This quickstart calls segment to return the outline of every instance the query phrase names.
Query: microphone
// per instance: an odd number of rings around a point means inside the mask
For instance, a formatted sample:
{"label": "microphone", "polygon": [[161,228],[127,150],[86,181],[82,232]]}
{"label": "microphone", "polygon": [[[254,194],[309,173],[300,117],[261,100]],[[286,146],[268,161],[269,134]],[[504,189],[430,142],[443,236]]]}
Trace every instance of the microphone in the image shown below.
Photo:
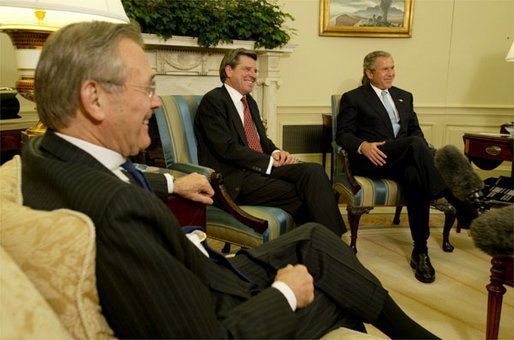
{"label": "microphone", "polygon": [[486,253],[492,256],[499,255],[510,255],[514,253],[513,245],[514,237],[514,205],[510,205],[508,206],[497,209],[490,210],[473,220],[470,229],[470,233],[477,247]]}
{"label": "microphone", "polygon": [[485,198],[481,190],[483,189],[484,183],[474,171],[465,155],[459,149],[453,145],[447,145],[435,151],[434,162],[436,167],[455,197],[461,201],[470,200],[479,213],[489,209],[489,205],[485,202]]}

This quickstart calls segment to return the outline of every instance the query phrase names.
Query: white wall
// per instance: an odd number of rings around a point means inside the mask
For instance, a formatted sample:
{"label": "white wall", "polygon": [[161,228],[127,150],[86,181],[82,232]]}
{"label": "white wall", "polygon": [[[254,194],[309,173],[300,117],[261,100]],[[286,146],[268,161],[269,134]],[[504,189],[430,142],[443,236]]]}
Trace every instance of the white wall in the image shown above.
{"label": "white wall", "polygon": [[397,72],[396,85],[414,92],[417,105],[476,106],[513,106],[514,64],[505,62],[504,58],[514,39],[514,0],[416,0],[414,4],[412,38],[368,38],[319,36],[319,0],[279,0],[281,7],[296,18],[289,24],[297,29],[297,33],[289,43],[296,45],[294,53],[281,62],[281,75],[284,82],[279,94],[279,104],[300,106],[323,105],[327,104],[327,94],[344,92],[358,85],[362,74],[362,58],[370,51],[382,49],[391,52],[395,58]]}
{"label": "white wall", "polygon": [[[281,145],[283,125],[321,124],[321,114],[330,112],[330,95],[342,93],[359,85],[362,72],[361,66],[364,55],[373,50],[386,50],[394,55],[397,73],[395,85],[413,92],[416,110],[428,140],[436,146],[450,143],[462,147],[462,133],[470,131],[498,132],[499,124],[514,120],[514,63],[505,63],[504,58],[514,39],[514,0],[414,0],[412,38],[380,38],[328,37],[319,35],[319,10],[320,0],[277,0],[283,10],[293,15],[295,20],[288,24],[298,30],[289,43],[295,46],[294,51],[280,61],[281,86],[278,91],[277,145]],[[0,86],[13,86],[17,76],[13,50],[8,37],[0,32]],[[34,109],[30,104],[22,101],[22,108]],[[320,159],[320,155],[305,155],[316,160]]]}
{"label": "white wall", "polygon": [[[477,131],[498,132],[501,124],[514,120],[514,63],[507,63],[504,59],[514,39],[514,0],[415,0],[413,8],[412,38],[382,38],[328,37],[319,35],[319,10],[320,0],[279,0],[279,4],[283,10],[292,14],[296,19],[288,24],[298,30],[290,42],[295,47],[293,53],[281,60],[281,72],[282,84],[278,92],[278,112],[279,132],[285,124],[321,124],[321,114],[330,112],[330,95],[343,93],[359,85],[362,74],[362,59],[369,52],[376,50],[386,50],[394,56],[396,67],[395,85],[414,93],[415,107],[428,140],[437,147],[449,143],[462,147],[462,133]],[[317,160],[319,156],[305,155],[306,159]],[[509,168],[506,164],[502,167],[506,172]]]}

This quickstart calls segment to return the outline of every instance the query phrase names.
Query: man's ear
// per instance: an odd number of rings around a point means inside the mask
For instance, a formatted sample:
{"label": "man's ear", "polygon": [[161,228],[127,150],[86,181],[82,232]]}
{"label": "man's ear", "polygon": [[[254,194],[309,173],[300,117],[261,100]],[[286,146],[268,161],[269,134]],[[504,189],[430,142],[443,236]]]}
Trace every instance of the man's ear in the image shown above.
{"label": "man's ear", "polygon": [[367,69],[366,68],[365,73],[368,78],[368,79],[372,79],[373,77],[373,72],[371,70]]}
{"label": "man's ear", "polygon": [[80,94],[81,103],[84,109],[84,114],[88,116],[92,119],[96,121],[101,121],[105,118],[105,114],[101,104],[101,97],[104,91],[100,87],[97,81],[92,80],[88,80],[82,83]]}
{"label": "man's ear", "polygon": [[225,72],[227,76],[227,78],[230,78],[232,74],[233,69],[232,68],[230,65],[226,65],[225,68]]}

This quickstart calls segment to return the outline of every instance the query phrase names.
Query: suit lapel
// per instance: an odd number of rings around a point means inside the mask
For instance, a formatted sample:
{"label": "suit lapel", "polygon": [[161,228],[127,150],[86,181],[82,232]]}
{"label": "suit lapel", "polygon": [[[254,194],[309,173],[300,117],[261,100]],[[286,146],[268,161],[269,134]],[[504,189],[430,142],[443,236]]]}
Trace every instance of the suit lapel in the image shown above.
{"label": "suit lapel", "polygon": [[240,117],[230,95],[224,86],[221,87],[223,95],[228,103],[228,113],[230,117],[232,123],[235,128],[240,139],[245,142],[246,146],[248,144],[244,130],[244,127]]}
{"label": "suit lapel", "polygon": [[393,128],[390,120],[389,115],[382,102],[373,89],[370,84],[366,88],[367,96],[367,100],[381,119],[383,122],[385,127],[387,127],[388,132],[392,137],[394,134]]}

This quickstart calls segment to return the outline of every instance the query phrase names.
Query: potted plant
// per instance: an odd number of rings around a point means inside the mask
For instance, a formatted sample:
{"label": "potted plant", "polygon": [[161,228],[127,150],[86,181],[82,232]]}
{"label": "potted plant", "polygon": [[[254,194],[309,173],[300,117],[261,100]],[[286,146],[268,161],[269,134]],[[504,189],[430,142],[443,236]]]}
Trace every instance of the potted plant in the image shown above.
{"label": "potted plant", "polygon": [[199,46],[206,47],[212,47],[222,43],[230,43],[234,40],[250,40],[255,41],[255,49],[260,47],[271,49],[284,46],[290,39],[295,29],[284,27],[284,23],[288,19],[295,20],[290,14],[282,12],[274,0],[122,0],[126,12],[131,21],[139,25],[143,33],[153,33],[167,40],[174,35],[197,37]]}

